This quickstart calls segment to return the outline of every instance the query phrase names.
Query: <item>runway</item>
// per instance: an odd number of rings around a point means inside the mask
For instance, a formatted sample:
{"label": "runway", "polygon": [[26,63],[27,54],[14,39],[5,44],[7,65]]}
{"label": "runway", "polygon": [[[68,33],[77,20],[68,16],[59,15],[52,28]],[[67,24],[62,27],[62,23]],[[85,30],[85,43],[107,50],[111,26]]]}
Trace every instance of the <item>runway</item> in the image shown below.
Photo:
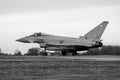
{"label": "runway", "polygon": [[95,55],[91,56],[47,56],[48,58],[52,58],[65,59],[75,59],[79,60],[92,61],[120,61],[120,56],[117,56],[105,55],[93,56]]}
{"label": "runway", "polygon": [[0,79],[3,80],[119,80],[120,78],[120,68],[119,70],[120,64],[120,56],[0,56]]}
{"label": "runway", "polygon": [[[62,60],[68,59],[66,60],[73,60],[86,61],[120,61],[120,56],[115,55],[117,56],[107,55],[101,55],[97,56],[97,55],[90,56],[86,55],[88,56],[84,55],[81,55],[83,56],[0,56],[0,61],[38,61],[42,59],[46,60],[50,59],[51,60],[52,59],[59,60],[63,59]],[[17,59],[15,58],[17,57]]]}

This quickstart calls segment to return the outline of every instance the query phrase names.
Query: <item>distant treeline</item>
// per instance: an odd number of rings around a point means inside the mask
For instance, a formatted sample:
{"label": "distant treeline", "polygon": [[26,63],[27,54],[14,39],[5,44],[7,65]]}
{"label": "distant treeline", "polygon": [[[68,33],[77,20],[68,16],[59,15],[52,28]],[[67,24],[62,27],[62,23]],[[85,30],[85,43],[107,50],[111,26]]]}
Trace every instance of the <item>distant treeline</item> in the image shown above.
{"label": "distant treeline", "polygon": [[[91,49],[86,52],[82,54],[79,55],[120,55],[120,46],[104,46],[100,48]],[[33,56],[40,55],[47,55],[47,53],[42,51],[38,51],[40,50],[37,48],[33,48],[29,49],[27,53],[23,54],[26,55],[32,56],[31,55]],[[58,54],[56,51],[56,54],[57,54],[59,55],[61,54]],[[54,53],[54,54],[55,54],[55,53]]]}
{"label": "distant treeline", "polygon": [[[120,46],[104,46],[100,48],[91,49],[86,52],[82,54],[78,54],[81,55],[120,55]],[[0,50],[0,57],[1,55],[8,56],[6,55],[15,56],[25,56],[23,55],[27,56],[25,55],[30,56],[36,56],[41,55],[45,56],[48,54],[45,52],[39,50],[41,49],[37,48],[30,48],[27,52],[27,53],[22,54],[21,51],[17,50],[16,50],[14,54],[10,55],[12,54],[3,53],[1,49]],[[56,53],[53,54],[57,55],[61,55],[59,54],[56,52]]]}
{"label": "distant treeline", "polygon": [[42,51],[41,52],[39,48],[30,48],[27,53],[23,54],[29,56],[34,56],[41,55],[46,56],[48,54],[46,52]]}
{"label": "distant treeline", "polygon": [[87,50],[89,51],[83,54],[84,55],[120,55],[120,46],[103,46],[103,48],[102,46],[100,50],[100,48],[93,49]]}

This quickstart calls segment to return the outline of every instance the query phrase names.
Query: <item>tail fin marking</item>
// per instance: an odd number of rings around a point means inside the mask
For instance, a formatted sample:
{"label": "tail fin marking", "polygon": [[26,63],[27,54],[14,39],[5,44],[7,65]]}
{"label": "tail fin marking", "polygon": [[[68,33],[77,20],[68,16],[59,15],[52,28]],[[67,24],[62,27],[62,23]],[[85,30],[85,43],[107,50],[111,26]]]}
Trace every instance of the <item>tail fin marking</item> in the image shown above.
{"label": "tail fin marking", "polygon": [[82,37],[89,40],[93,40],[91,41],[96,40],[100,40],[101,37],[108,23],[108,21],[105,21],[103,22],[89,32]]}

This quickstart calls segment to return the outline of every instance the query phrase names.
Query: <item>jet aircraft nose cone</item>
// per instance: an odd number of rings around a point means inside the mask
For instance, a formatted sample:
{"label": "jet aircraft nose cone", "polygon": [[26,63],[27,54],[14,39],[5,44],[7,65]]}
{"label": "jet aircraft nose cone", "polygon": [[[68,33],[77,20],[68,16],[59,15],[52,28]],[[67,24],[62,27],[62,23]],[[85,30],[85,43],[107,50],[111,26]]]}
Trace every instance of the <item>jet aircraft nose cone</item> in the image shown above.
{"label": "jet aircraft nose cone", "polygon": [[16,40],[16,41],[20,42],[29,43],[28,39],[27,41],[26,38],[21,38]]}

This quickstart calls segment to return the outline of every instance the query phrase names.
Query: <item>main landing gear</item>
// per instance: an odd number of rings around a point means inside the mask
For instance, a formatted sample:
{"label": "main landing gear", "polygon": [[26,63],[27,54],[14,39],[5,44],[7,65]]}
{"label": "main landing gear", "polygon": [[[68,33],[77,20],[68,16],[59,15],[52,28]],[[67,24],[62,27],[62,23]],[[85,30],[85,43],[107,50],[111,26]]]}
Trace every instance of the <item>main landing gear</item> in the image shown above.
{"label": "main landing gear", "polygon": [[62,51],[61,55],[62,53],[62,56],[66,56],[67,55],[67,51]]}
{"label": "main landing gear", "polygon": [[67,52],[68,51],[63,51],[61,52],[62,56],[64,56],[71,55],[72,57],[72,55],[75,56],[77,55],[77,51]]}

